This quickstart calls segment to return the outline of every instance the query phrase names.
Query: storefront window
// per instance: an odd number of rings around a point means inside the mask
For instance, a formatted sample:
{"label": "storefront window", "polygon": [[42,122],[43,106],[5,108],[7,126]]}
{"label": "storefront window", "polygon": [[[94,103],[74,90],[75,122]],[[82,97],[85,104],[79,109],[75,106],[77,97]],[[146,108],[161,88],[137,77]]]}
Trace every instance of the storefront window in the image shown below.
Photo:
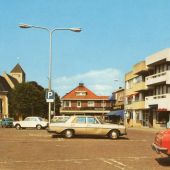
{"label": "storefront window", "polygon": [[157,112],[156,115],[156,123],[163,124],[167,123],[169,119],[169,113],[167,112]]}

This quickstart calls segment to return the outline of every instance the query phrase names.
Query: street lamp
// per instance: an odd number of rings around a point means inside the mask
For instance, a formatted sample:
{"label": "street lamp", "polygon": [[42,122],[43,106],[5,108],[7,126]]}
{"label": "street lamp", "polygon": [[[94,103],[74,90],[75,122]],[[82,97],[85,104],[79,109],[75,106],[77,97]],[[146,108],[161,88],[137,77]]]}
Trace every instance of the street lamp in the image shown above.
{"label": "street lamp", "polygon": [[[81,32],[81,28],[58,28],[50,29],[46,27],[37,26],[25,24],[19,24],[19,27],[25,29],[32,28],[41,29],[45,30],[49,32],[50,40],[50,48],[49,63],[49,76],[48,89],[49,91],[53,90],[51,88],[51,77],[52,73],[51,75],[52,69],[52,36],[54,31],[62,31],[67,30],[75,32]],[[49,102],[48,113],[48,121],[50,124],[51,114],[51,102]]]}

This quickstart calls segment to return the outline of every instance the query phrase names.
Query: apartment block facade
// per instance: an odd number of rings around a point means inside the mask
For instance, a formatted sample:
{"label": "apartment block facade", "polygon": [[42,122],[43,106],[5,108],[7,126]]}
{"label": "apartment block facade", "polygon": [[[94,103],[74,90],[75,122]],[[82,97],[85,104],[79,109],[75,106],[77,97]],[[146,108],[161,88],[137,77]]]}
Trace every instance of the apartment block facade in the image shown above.
{"label": "apartment block facade", "polygon": [[157,128],[162,127],[166,127],[166,123],[170,120],[170,48],[168,48],[149,56],[143,61],[140,62],[133,66],[133,70],[125,75],[125,109],[127,120],[127,125],[139,127],[140,126],[152,127]]}
{"label": "apartment block facade", "polygon": [[145,85],[146,84],[149,90],[149,94],[145,99],[145,108],[149,110],[150,116],[153,120],[153,126],[156,127],[165,127],[167,122],[170,120],[170,71],[170,48],[169,48],[158,52],[146,58],[146,65],[148,69],[150,75],[146,77]]}
{"label": "apartment block facade", "polygon": [[130,126],[135,126],[139,127],[144,126],[149,126],[149,117],[148,112],[145,108],[145,97],[147,94],[147,88],[145,84],[145,78],[148,74],[148,71],[146,66],[145,61],[142,61],[133,66],[133,67],[132,71],[126,74],[125,77],[125,109],[127,121],[127,125]]}

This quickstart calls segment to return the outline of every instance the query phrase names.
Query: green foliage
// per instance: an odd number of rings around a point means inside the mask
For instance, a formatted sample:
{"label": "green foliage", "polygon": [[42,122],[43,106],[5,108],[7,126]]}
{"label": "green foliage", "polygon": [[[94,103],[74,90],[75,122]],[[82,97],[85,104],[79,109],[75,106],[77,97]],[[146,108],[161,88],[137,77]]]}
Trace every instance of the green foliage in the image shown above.
{"label": "green foliage", "polygon": [[[46,103],[45,96],[45,89],[41,86],[39,85],[35,82],[29,82],[25,83],[19,84],[14,88],[16,89],[12,89],[9,94],[9,106],[10,116],[17,118],[19,116],[23,117],[32,116],[39,116],[47,118],[48,116],[48,103]],[[57,110],[59,110],[60,102],[58,95],[56,95],[57,100],[56,101]]]}

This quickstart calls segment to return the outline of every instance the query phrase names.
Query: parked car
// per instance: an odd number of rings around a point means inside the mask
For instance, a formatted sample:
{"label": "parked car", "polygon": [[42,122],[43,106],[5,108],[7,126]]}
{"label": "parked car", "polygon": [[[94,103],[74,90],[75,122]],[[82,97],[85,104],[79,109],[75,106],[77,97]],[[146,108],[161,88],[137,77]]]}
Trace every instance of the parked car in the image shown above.
{"label": "parked car", "polygon": [[39,130],[43,128],[46,128],[48,124],[49,123],[42,118],[40,117],[27,117],[22,121],[15,121],[13,122],[13,126],[18,130],[22,128],[35,128]]}
{"label": "parked car", "polygon": [[4,127],[13,127],[13,118],[3,118],[1,121],[1,126]]}
{"label": "parked car", "polygon": [[112,124],[105,123],[100,117],[90,116],[70,116],[69,118],[65,119],[66,120],[60,123],[55,123],[51,122],[49,125],[48,130],[49,133],[58,134],[63,134],[66,138],[70,138],[74,136],[75,135],[102,135],[110,137],[112,139],[116,139],[120,136],[125,135],[127,135],[125,126],[122,125]]}
{"label": "parked car", "polygon": [[170,129],[165,129],[167,130],[163,130],[157,133],[155,137],[154,143],[152,145],[152,149],[158,153],[159,155],[159,153],[163,153],[169,156],[170,156]]}

